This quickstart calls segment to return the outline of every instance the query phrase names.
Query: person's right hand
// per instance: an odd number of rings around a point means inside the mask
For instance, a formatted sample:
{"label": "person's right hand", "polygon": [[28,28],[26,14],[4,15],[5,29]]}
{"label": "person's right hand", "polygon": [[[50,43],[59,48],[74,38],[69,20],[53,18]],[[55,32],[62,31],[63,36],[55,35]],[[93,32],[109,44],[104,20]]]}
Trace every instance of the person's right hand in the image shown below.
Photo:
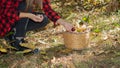
{"label": "person's right hand", "polygon": [[20,16],[18,17],[23,18],[29,18],[34,21],[37,22],[42,22],[44,18],[43,15],[39,15],[41,14],[37,15],[30,13],[20,12]]}
{"label": "person's right hand", "polygon": [[42,22],[44,18],[43,15],[39,15],[41,14],[37,15],[31,13],[28,18],[29,18],[36,22]]}

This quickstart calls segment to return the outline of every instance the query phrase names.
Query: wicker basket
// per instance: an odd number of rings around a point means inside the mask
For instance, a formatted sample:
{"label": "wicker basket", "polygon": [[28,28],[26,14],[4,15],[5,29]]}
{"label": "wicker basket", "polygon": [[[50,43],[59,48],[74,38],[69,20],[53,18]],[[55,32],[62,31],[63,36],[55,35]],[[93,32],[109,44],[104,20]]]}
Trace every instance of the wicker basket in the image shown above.
{"label": "wicker basket", "polygon": [[65,32],[63,34],[64,42],[65,46],[70,49],[77,50],[81,50],[86,48],[87,46],[88,48],[89,42],[89,32],[79,33]]}

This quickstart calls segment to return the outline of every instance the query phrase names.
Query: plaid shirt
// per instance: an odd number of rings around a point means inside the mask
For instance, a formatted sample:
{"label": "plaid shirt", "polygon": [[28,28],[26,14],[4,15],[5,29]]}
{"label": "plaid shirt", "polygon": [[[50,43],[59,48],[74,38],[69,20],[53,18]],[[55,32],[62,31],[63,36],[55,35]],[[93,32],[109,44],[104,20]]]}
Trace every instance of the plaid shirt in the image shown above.
{"label": "plaid shirt", "polygon": [[54,22],[55,25],[55,22],[61,17],[51,8],[50,4],[50,0],[43,0],[43,10],[49,19]]}
{"label": "plaid shirt", "polygon": [[[14,24],[15,22],[19,20],[19,13],[18,9],[19,3],[23,0],[0,0],[0,37],[4,37],[11,29],[11,28]],[[55,11],[51,9],[50,4],[50,0],[43,0],[43,10],[50,20],[54,22],[55,23],[60,17]]]}

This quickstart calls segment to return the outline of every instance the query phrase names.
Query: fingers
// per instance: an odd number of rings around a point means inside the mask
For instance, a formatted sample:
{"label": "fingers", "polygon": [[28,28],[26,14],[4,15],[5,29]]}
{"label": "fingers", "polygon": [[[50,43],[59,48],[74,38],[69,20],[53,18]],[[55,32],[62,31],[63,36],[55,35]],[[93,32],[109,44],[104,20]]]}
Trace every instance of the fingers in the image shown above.
{"label": "fingers", "polygon": [[75,28],[71,26],[68,26],[66,29],[66,31],[71,32],[75,31]]}
{"label": "fingers", "polygon": [[71,32],[75,31],[75,29],[73,25],[68,23],[65,25],[66,31]]}
{"label": "fingers", "polygon": [[74,26],[71,30],[71,31],[75,31],[75,30]]}
{"label": "fingers", "polygon": [[71,23],[68,28],[69,31],[71,32],[75,31],[75,29]]}
{"label": "fingers", "polygon": [[33,15],[32,20],[34,20],[36,22],[42,22],[44,18],[43,15]]}
{"label": "fingers", "polygon": [[43,18],[43,15],[37,15],[41,18]]}

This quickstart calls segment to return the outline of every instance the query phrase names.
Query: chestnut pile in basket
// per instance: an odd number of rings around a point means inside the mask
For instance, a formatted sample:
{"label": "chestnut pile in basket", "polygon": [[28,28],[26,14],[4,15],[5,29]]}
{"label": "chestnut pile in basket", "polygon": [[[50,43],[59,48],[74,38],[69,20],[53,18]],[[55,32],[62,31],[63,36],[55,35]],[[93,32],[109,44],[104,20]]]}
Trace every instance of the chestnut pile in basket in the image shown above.
{"label": "chestnut pile in basket", "polygon": [[93,27],[91,26],[89,26],[85,24],[81,24],[83,25],[75,26],[76,27],[72,28],[72,32],[73,31],[78,33],[79,32],[86,32],[91,31],[89,30]]}

